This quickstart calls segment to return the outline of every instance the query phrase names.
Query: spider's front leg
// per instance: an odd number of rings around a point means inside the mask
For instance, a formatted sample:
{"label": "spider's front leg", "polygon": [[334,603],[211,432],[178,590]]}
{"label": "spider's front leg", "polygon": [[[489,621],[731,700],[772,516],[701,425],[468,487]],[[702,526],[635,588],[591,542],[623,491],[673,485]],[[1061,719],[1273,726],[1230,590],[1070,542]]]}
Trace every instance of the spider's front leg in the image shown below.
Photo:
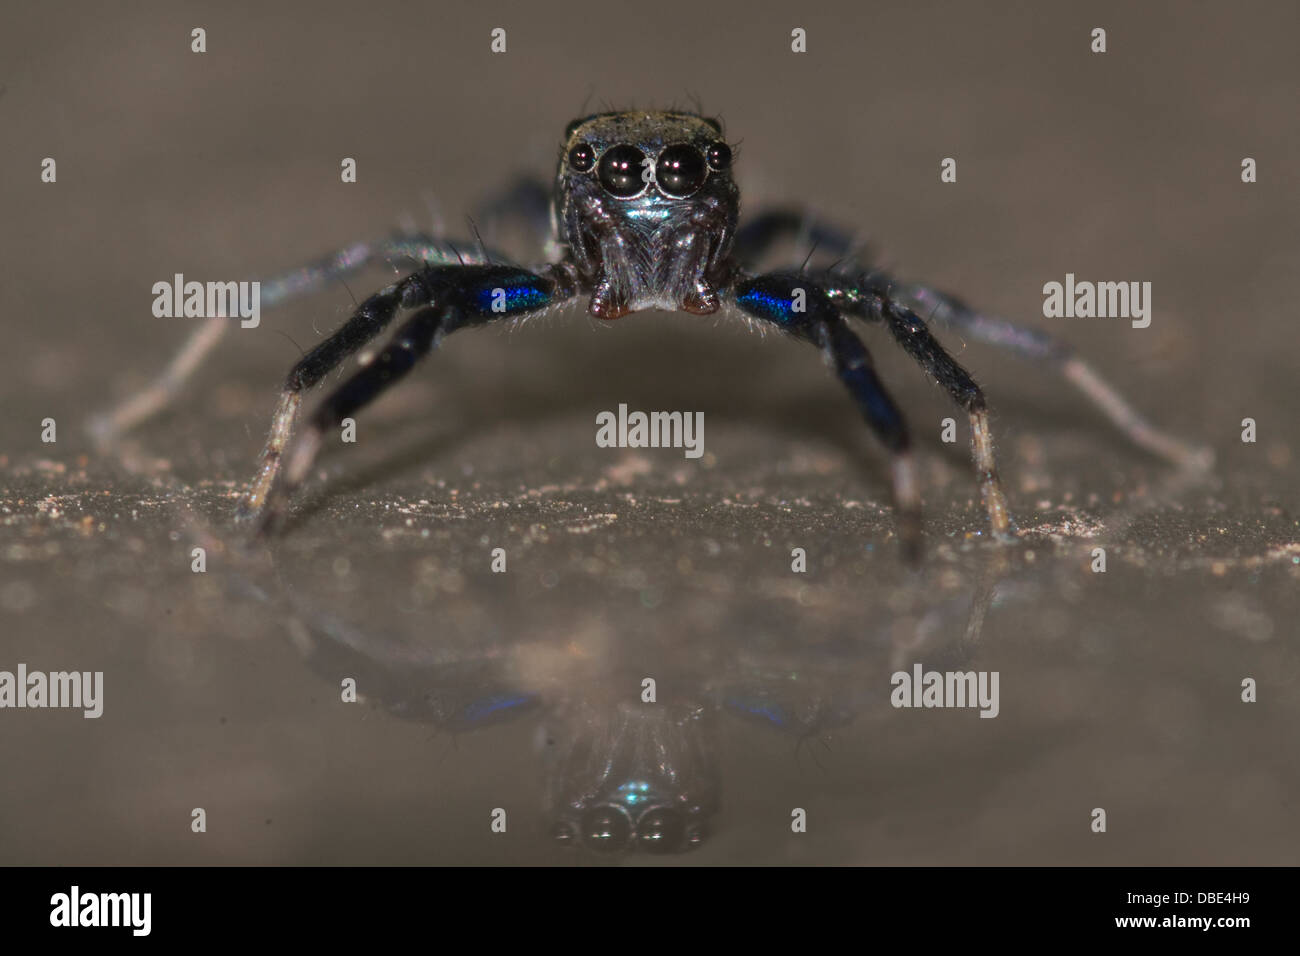
{"label": "spider's front leg", "polygon": [[[281,520],[288,499],[305,478],[327,434],[401,378],[446,335],[461,328],[537,312],[574,296],[573,280],[563,266],[554,266],[539,274],[505,265],[431,266],[370,297],[338,332],[307,355],[288,375],[254,482],[239,506],[237,518],[257,523],[259,534],[273,531]],[[328,395],[310,419],[307,430],[290,445],[290,439],[303,392],[381,331],[401,308],[417,309],[380,353]]]}
{"label": "spider's front leg", "polygon": [[[993,533],[1000,538],[1012,537],[1012,523],[996,470],[985,395],[968,373],[947,353],[916,315],[888,295],[894,281],[886,273],[849,267],[823,275],[827,296],[845,313],[885,322],[901,345],[969,415],[972,431],[972,456]],[[812,245],[825,247],[829,254],[852,258],[856,246],[849,235],[815,218],[806,218],[795,212],[777,209],[760,215],[737,235],[737,255],[744,261],[755,262],[783,236],[803,233]],[[805,275],[786,275],[795,284],[807,284]],[[855,276],[848,290],[842,280],[844,274]]]}
{"label": "spider's front leg", "polygon": [[[330,282],[348,277],[377,262],[427,264],[444,264],[487,261],[486,256],[467,242],[458,246],[449,241],[418,234],[410,234],[357,243],[303,266],[260,281],[260,307],[270,309],[326,287]],[[171,405],[181,393],[189,379],[234,324],[229,318],[208,318],[194,330],[160,375],[154,381],[107,412],[94,416],[87,425],[93,439],[102,447],[110,446],[126,433]]]}
{"label": "spider's front leg", "polygon": [[906,558],[916,560],[920,550],[920,499],[911,451],[910,435],[902,415],[875,372],[869,353],[825,292],[810,276],[795,272],[774,272],[755,277],[741,277],[732,288],[732,299],[748,315],[766,321],[795,336],[820,347],[825,360],[849,390],[869,426],[892,455],[893,496],[899,513],[899,537]]}

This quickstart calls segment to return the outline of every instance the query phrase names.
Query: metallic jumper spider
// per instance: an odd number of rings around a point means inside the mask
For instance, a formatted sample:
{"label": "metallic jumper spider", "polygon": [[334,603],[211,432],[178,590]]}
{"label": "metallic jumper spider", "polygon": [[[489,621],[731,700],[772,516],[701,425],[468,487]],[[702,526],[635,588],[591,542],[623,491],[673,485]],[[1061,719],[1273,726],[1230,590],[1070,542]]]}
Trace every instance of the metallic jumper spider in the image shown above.
{"label": "metallic jumper spider", "polygon": [[[707,315],[725,306],[817,346],[892,457],[892,482],[903,552],[914,558],[920,543],[920,498],[905,420],[879,378],[850,318],[881,324],[970,417],[973,463],[994,536],[1007,539],[1015,534],[995,465],[984,392],[929,332],[930,319],[1054,368],[1099,407],[1133,442],[1183,467],[1204,468],[1209,454],[1156,430],[1084,361],[1043,333],[973,311],[955,298],[921,285],[904,283],[860,260],[847,233],[786,211],[767,212],[738,229],[739,192],[731,173],[733,155],[718,121],[687,112],[603,112],[574,121],[567,127],[550,210],[550,234],[557,261],[531,270],[509,265],[483,249],[464,256],[448,241],[413,235],[358,245],[262,286],[264,305],[313,289],[379,258],[411,257],[423,267],[362,301],[350,319],[297,363],[287,377],[255,477],[236,513],[264,534],[278,527],[292,493],[306,477],[326,435],[402,377],[449,332],[502,319],[517,319],[585,295],[591,315],[607,321],[651,307]],[[193,336],[157,384],[96,424],[101,439],[122,431],[165,405],[229,323],[214,319]],[[308,420],[306,431],[290,442],[304,392],[382,332],[402,309],[412,312],[387,346],[326,397]],[[758,260],[782,238],[803,234],[837,261],[825,268],[755,272]],[[543,208],[537,188],[515,192],[512,202]]]}

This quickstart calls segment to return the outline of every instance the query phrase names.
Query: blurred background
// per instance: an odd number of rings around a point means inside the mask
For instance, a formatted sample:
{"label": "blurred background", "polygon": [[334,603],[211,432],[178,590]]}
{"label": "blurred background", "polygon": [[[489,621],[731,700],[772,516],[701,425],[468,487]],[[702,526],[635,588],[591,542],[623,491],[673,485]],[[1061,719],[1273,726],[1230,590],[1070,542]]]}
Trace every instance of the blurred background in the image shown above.
{"label": "blurred background", "polygon": [[[1296,343],[1298,9],[1294,3],[662,3],[650,5],[491,3],[8,5],[0,15],[0,323],[0,669],[104,671],[104,717],[54,710],[0,711],[0,863],[371,863],[1298,864],[1297,499]],[[938,441],[948,399],[877,329],[863,334],[919,438],[928,554],[918,570],[899,561],[885,456],[811,348],[713,318],[646,313],[599,325],[578,306],[522,327],[458,335],[358,419],[358,444],[327,449],[283,539],[246,552],[229,516],[254,466],[283,374],[392,274],[383,266],[295,301],[226,336],[177,405],[134,431],[118,455],[95,450],[82,424],[153,380],[194,326],[151,315],[155,281],[262,279],[402,225],[466,236],[465,215],[520,172],[550,178],[565,123],[598,108],[695,105],[726,121],[745,207],[798,204],[861,231],[891,268],[1070,341],[1163,428],[1216,449],[1213,478],[1189,485],[1130,443],[1051,372],[944,335],[990,396],[1003,479],[1023,540],[1009,549],[990,543],[965,447]],[[662,844],[700,843],[690,854],[604,854],[573,845],[602,824],[585,810],[648,781],[691,812],[661,825]],[[890,708],[890,673],[914,662],[1000,672],[1001,714]],[[704,411],[706,454],[595,447],[595,414],[618,408]],[[1043,283],[1079,279],[1152,282],[1153,322],[1042,318]],[[189,570],[196,541],[210,548],[206,574]],[[357,159],[358,182],[340,183],[341,158]],[[958,182],[939,182],[943,158],[957,158]],[[658,704],[641,704],[642,678],[656,679]],[[1241,182],[1242,158],[1258,161],[1258,183]],[[489,571],[494,547],[508,552],[507,574]],[[808,573],[790,572],[794,547],[808,552]],[[43,158],[57,159],[57,183],[40,182]],[[1090,832],[1095,807],[1107,809],[1108,833]],[[1106,29],[1107,53],[1090,53],[1093,28]],[[1093,548],[1107,548],[1107,573],[1091,572]],[[1258,681],[1258,703],[1239,701],[1246,677]],[[793,28],[807,30],[807,53],[790,52]],[[193,808],[206,809],[207,833],[190,832]],[[57,420],[57,443],[40,442],[44,418]],[[1240,441],[1245,417],[1257,420],[1258,442]],[[807,811],[807,833],[791,833],[793,809]],[[193,28],[206,30],[206,53],[190,52]],[[495,27],[506,29],[506,53],[489,51]],[[339,701],[349,676],[363,700]]]}

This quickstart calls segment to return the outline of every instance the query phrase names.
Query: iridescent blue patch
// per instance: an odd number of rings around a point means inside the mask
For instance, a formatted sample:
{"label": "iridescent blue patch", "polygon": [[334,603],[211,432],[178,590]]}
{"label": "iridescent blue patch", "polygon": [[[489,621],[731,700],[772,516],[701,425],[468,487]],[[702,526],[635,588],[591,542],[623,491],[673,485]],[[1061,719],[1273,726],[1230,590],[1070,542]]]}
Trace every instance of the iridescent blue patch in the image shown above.
{"label": "iridescent blue patch", "polygon": [[755,288],[738,295],[737,301],[743,308],[763,318],[783,324],[789,321],[793,314],[793,297],[777,295]]}
{"label": "iridescent blue patch", "polygon": [[648,782],[642,781],[631,781],[621,785],[618,789],[618,795],[624,805],[630,808],[634,808],[642,803],[652,800],[655,796]]}
{"label": "iridescent blue patch", "polygon": [[465,722],[472,725],[488,720],[505,712],[521,708],[533,703],[536,698],[532,695],[515,693],[495,695],[483,698],[472,703],[465,708],[462,715]]}
{"label": "iridescent blue patch", "polygon": [[547,291],[536,284],[503,285],[481,288],[477,296],[477,306],[482,313],[510,314],[515,312],[539,309],[545,307],[550,301],[550,296]]}
{"label": "iridescent blue patch", "polygon": [[783,728],[788,726],[792,723],[792,719],[784,707],[769,699],[762,697],[728,697],[725,701],[726,706],[731,709]]}

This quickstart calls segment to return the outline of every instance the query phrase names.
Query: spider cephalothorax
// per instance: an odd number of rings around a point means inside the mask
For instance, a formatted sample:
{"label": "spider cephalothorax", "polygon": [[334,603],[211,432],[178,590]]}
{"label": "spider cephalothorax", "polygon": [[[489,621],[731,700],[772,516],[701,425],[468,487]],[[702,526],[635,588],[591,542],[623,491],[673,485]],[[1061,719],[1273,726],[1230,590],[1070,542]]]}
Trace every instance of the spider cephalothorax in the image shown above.
{"label": "spider cephalothorax", "polygon": [[719,310],[719,290],[728,279],[727,262],[738,216],[739,194],[730,172],[732,152],[717,121],[689,114],[665,112],[621,112],[598,114],[570,124],[558,170],[555,203],[556,227],[582,279],[593,287],[588,307],[592,315],[609,320],[649,307],[707,315]]}
{"label": "spider cephalothorax", "polygon": [[[263,306],[309,291],[377,260],[421,262],[413,272],[361,302],[351,319],[299,361],[287,376],[257,474],[237,510],[265,533],[278,524],[293,490],[304,480],[327,436],[406,373],[447,335],[462,328],[528,317],[585,296],[590,313],[606,320],[653,307],[709,315],[726,303],[746,318],[815,345],[855,402],[866,423],[891,454],[893,494],[904,548],[916,555],[920,541],[920,492],[911,456],[911,432],[878,374],[855,325],[872,325],[888,333],[969,416],[972,461],[993,534],[1004,539],[1015,534],[996,468],[984,392],[928,329],[931,320],[1055,370],[1087,396],[1138,444],[1182,466],[1205,467],[1209,455],[1155,429],[1071,349],[1041,333],[983,314],[929,287],[900,281],[864,261],[850,235],[822,222],[777,209],[737,226],[739,195],[731,174],[732,153],[717,121],[684,112],[629,111],[598,114],[570,123],[563,142],[549,228],[557,260],[527,269],[505,263],[485,248],[415,234],[360,244],[262,285]],[[168,401],[229,322],[217,321],[197,333],[156,386],[100,422],[99,435],[109,437],[147,416]],[[303,435],[292,435],[304,392],[382,332],[402,311],[409,314],[389,343],[332,392],[314,412]],[[834,262],[763,272],[758,265],[781,239],[802,234]],[[534,222],[545,207],[545,186],[523,184],[492,207]]]}

